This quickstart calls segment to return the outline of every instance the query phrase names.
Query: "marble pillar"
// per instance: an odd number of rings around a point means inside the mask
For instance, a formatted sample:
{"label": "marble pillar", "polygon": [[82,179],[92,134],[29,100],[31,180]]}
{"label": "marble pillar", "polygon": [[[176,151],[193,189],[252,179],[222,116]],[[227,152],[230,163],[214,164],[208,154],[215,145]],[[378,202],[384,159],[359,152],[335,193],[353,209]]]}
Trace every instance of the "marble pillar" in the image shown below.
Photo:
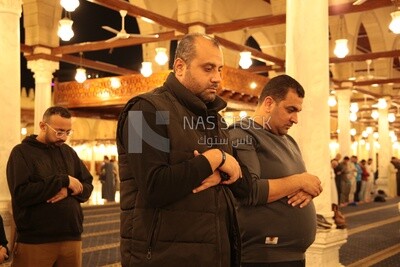
{"label": "marble pillar", "polygon": [[343,157],[348,156],[350,157],[352,153],[351,150],[351,138],[350,131],[351,125],[349,117],[350,117],[350,100],[352,93],[352,89],[345,89],[343,90],[336,90],[336,93],[338,101],[338,126],[339,132],[338,134],[339,152]]}
{"label": "marble pillar", "polygon": [[[213,0],[177,0],[178,8],[178,13],[177,15],[178,21],[186,23],[191,22],[196,22],[201,21],[205,23],[211,23],[212,17],[211,18],[212,12],[212,6]],[[203,32],[204,26],[201,26],[199,31],[196,32]],[[191,27],[195,29],[198,27]],[[190,32],[195,32],[195,31],[191,30]]]}
{"label": "marble pillar", "polygon": [[28,61],[28,68],[31,69],[34,74],[35,82],[35,97],[34,120],[34,133],[37,134],[39,133],[39,123],[42,119],[43,114],[47,108],[49,108],[52,104],[51,98],[52,94],[51,89],[52,86],[53,72],[59,69],[59,62],[50,61],[41,59],[38,60],[34,60]]}
{"label": "marble pillar", "polygon": [[378,170],[379,176],[377,181],[378,189],[384,190],[387,194],[388,192],[389,166],[392,155],[392,145],[391,140],[389,134],[388,109],[390,105],[390,98],[385,96],[385,100],[387,104],[386,107],[379,108],[378,130],[379,136],[379,143],[380,147],[378,150]]}
{"label": "marble pillar", "polygon": [[0,0],[0,31],[1,35],[0,44],[0,78],[1,82],[0,95],[0,112],[2,116],[0,123],[0,213],[3,219],[8,240],[11,240],[11,230],[12,220],[10,202],[10,194],[8,188],[6,177],[6,166],[10,152],[15,145],[20,143],[21,119],[20,93],[21,89],[20,78],[20,18],[22,10],[22,1],[18,0],[8,1],[4,0]]}
{"label": "marble pillar", "polygon": [[[327,3],[318,0],[300,1],[293,0],[287,2],[286,69],[287,74],[295,78],[301,83],[305,90],[305,97],[303,103],[303,109],[300,113],[298,118],[299,122],[290,132],[295,138],[301,148],[308,171],[317,175],[322,181],[324,188],[324,192],[315,201],[318,213],[331,216],[330,187],[330,155],[329,151],[330,131],[330,112],[328,104],[329,90],[329,67],[327,58],[328,52],[328,22]],[[317,15],[313,16],[304,16],[310,12]],[[306,26],[308,28],[307,33],[303,31]],[[313,57],[312,61],[308,60]]]}
{"label": "marble pillar", "polygon": [[[286,73],[300,82],[305,89],[305,97],[302,110],[299,115],[299,122],[290,133],[299,143],[308,172],[316,175],[320,178],[324,191],[314,201],[317,212],[327,218],[332,218],[331,206],[330,153],[329,149],[330,135],[330,112],[328,104],[329,90],[329,66],[328,5],[328,1],[312,0],[301,1],[295,0],[287,0],[286,27]],[[327,233],[317,232],[316,240],[306,253],[307,266],[339,266],[338,252],[340,247],[346,240],[347,236],[345,231],[332,229]],[[334,236],[335,238],[325,237],[328,235]]]}
{"label": "marble pillar", "polygon": [[[369,133],[367,141],[368,141],[369,150],[368,151],[368,158],[374,159],[373,160],[374,165],[376,162],[375,154],[376,152],[375,144],[375,140],[373,136],[373,132]],[[374,169],[376,169],[375,167]]]}
{"label": "marble pillar", "polygon": [[[212,19],[211,15],[212,13],[212,6],[213,0],[177,0],[178,8],[178,14],[177,14],[179,22],[190,23],[201,21],[207,23],[211,23]],[[205,29],[204,24],[194,24],[189,27],[189,33],[194,33],[196,32],[205,34]]]}

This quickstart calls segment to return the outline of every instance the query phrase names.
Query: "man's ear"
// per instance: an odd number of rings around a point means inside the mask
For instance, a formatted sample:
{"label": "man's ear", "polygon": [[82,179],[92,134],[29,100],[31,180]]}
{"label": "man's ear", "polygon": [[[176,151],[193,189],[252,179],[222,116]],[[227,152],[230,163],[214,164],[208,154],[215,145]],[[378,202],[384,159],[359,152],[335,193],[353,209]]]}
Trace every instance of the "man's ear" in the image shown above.
{"label": "man's ear", "polygon": [[263,107],[266,112],[269,113],[271,112],[275,103],[275,102],[272,97],[268,96],[266,96],[262,104]]}
{"label": "man's ear", "polygon": [[39,123],[39,126],[41,131],[45,131],[46,123],[42,121]]}
{"label": "man's ear", "polygon": [[186,63],[180,58],[177,58],[174,63],[174,71],[177,76],[182,76],[186,67]]}

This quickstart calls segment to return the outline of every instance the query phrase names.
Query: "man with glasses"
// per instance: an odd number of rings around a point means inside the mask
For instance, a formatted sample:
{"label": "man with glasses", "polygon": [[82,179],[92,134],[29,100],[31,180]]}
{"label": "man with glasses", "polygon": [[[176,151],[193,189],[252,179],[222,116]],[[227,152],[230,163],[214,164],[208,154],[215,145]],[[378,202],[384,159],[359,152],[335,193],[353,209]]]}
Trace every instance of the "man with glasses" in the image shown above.
{"label": "man with glasses", "polygon": [[74,150],[64,143],[72,133],[71,126],[71,114],[66,108],[54,106],[47,109],[40,124],[40,131],[38,135],[32,135],[27,137],[12,150],[7,164],[7,178],[12,200],[13,214],[17,230],[17,242],[14,248],[13,261],[12,266],[17,267],[49,267],[53,266],[64,267],[82,267],[82,246],[81,235],[83,228],[83,216],[80,204],[88,200],[93,189],[92,182],[93,178]]}

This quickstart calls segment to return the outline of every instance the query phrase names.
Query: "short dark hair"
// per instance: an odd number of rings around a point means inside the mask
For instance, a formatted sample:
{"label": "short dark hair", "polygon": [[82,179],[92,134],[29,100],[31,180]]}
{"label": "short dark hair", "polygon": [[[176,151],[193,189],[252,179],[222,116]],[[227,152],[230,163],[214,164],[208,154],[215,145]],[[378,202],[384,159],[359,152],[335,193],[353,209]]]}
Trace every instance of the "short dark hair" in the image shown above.
{"label": "short dark hair", "polygon": [[64,118],[71,118],[72,116],[68,109],[60,106],[54,106],[49,108],[44,112],[43,117],[43,121],[45,121],[45,122],[49,120],[51,116],[56,115],[58,115]]}
{"label": "short dark hair", "polygon": [[304,89],[298,81],[288,75],[280,75],[271,79],[264,87],[261,93],[258,104],[261,104],[265,99],[268,96],[272,97],[276,102],[279,102],[285,98],[289,90],[291,89],[295,91],[299,97],[304,98],[305,93]]}
{"label": "short dark hair", "polygon": [[211,41],[215,46],[219,48],[220,46],[219,42],[217,40],[210,36],[205,34],[199,33],[189,33],[191,34],[186,34],[179,42],[175,52],[175,56],[174,60],[178,59],[176,58],[181,58],[188,65],[190,64],[193,59],[196,55],[196,43],[195,41],[199,38],[204,38]]}

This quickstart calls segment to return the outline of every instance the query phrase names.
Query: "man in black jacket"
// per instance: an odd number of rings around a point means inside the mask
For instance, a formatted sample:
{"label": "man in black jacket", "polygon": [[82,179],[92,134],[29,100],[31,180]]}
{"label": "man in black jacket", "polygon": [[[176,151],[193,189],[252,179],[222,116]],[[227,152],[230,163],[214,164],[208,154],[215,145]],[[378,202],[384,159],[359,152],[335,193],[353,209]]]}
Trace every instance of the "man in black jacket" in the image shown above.
{"label": "man in black jacket", "polygon": [[71,115],[68,110],[62,107],[51,107],[46,110],[40,123],[40,131],[38,135],[32,135],[25,138],[22,143],[14,147],[10,155],[7,165],[7,178],[12,202],[13,214],[16,225],[17,236],[13,259],[13,267],[50,267],[54,266],[63,267],[80,267],[82,263],[82,246],[81,235],[83,228],[83,215],[80,203],[87,201],[93,189],[92,182],[93,178],[74,150],[63,142],[72,134],[71,125]]}
{"label": "man in black jacket", "polygon": [[9,251],[7,246],[8,242],[6,236],[4,226],[2,217],[0,215],[0,264],[7,260],[9,257]]}
{"label": "man in black jacket", "polygon": [[120,116],[117,132],[121,198],[121,261],[123,267],[136,266],[189,266],[220,267],[240,265],[240,239],[234,204],[233,194],[238,197],[246,196],[250,187],[240,166],[233,156],[225,124],[218,112],[226,107],[226,102],[216,95],[221,79],[221,72],[223,65],[222,51],[217,41],[203,34],[188,34],[180,41],[176,52],[173,71],[162,86],[149,93],[135,97],[128,102]]}

